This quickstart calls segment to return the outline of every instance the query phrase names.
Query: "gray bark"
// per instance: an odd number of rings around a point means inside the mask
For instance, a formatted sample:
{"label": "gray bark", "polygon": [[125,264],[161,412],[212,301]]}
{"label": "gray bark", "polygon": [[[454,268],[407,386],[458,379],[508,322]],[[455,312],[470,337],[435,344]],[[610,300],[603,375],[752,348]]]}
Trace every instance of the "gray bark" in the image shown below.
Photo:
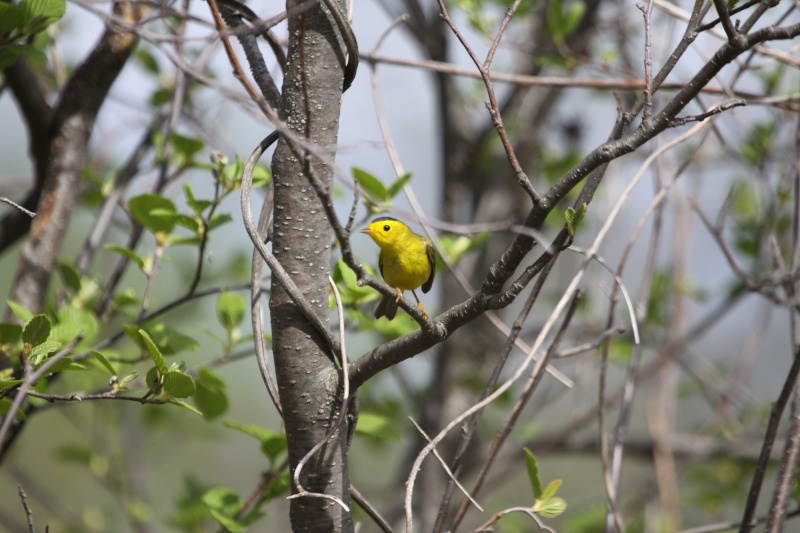
{"label": "gray bark", "polygon": [[[289,20],[290,42],[280,110],[281,116],[292,131],[316,147],[314,156],[298,157],[299,146],[284,137],[280,139],[273,158],[275,202],[273,253],[325,323],[328,316],[328,277],[330,269],[332,232],[318,197],[309,182],[310,166],[327,188],[331,187],[343,82],[343,55],[334,25],[323,7],[319,5]],[[307,452],[322,439],[336,421],[341,407],[340,373],[324,340],[291,301],[283,287],[273,281],[270,305],[276,371],[286,430],[292,473]],[[301,482],[307,491],[336,496],[349,505],[349,483],[347,463],[347,428],[343,426],[303,468]],[[305,497],[291,500],[290,517],[294,531],[348,532],[353,530],[352,516],[336,503],[326,499]],[[290,0],[286,9],[291,9],[297,3]],[[322,162],[315,155],[321,155],[326,159]]]}

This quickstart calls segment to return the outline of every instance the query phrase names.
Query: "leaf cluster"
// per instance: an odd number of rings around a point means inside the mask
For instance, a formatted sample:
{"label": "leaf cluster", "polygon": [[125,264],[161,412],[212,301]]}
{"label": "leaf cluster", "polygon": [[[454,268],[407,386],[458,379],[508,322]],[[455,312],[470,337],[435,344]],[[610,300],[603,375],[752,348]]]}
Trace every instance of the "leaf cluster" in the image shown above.
{"label": "leaf cluster", "polygon": [[45,53],[38,47],[27,42],[31,38],[62,18],[66,10],[66,0],[23,0],[18,3],[8,2],[0,2],[0,71],[14,64],[19,57],[26,56],[35,61],[42,63],[46,61]]}

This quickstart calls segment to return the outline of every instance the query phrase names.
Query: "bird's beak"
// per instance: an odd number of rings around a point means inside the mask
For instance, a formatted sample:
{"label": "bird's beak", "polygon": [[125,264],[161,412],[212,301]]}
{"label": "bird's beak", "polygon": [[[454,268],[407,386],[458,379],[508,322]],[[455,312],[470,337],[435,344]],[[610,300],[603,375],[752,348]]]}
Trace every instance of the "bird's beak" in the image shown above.
{"label": "bird's beak", "polygon": [[374,234],[374,233],[371,229],[367,228],[367,229],[360,230],[360,234],[361,233],[368,235],[372,237]]}

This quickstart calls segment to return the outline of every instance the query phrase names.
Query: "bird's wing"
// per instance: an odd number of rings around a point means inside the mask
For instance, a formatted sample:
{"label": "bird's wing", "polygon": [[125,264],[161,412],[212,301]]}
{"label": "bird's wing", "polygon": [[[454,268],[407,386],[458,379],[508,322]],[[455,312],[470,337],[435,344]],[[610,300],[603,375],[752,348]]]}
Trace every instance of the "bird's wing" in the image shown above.
{"label": "bird's wing", "polygon": [[425,294],[431,289],[434,279],[435,275],[436,263],[436,256],[434,248],[429,241],[426,245],[426,252],[427,258],[430,268],[430,275],[422,286],[422,290]]}
{"label": "bird's wing", "polygon": [[379,264],[378,262],[379,269],[381,276],[385,279],[384,273],[383,270],[383,253],[382,249],[379,255]]}

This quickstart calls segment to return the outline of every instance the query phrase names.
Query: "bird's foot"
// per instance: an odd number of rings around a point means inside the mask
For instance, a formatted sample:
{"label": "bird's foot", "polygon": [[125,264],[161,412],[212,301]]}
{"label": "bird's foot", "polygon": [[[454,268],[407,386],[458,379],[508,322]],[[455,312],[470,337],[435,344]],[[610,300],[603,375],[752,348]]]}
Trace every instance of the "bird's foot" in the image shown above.
{"label": "bird's foot", "polygon": [[425,320],[427,320],[430,318],[429,317],[428,313],[424,307],[421,303],[418,303],[418,308],[421,312],[422,313]]}
{"label": "bird's foot", "polygon": [[403,292],[400,288],[396,288],[396,294],[395,303],[399,303],[403,298]]}

